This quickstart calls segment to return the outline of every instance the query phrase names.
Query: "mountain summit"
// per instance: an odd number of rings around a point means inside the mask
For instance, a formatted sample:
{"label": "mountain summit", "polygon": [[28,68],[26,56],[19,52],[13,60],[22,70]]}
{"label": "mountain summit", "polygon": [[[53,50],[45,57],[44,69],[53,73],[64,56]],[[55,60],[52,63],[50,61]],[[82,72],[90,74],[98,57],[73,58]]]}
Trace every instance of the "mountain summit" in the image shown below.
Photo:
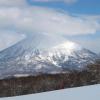
{"label": "mountain summit", "polygon": [[94,62],[97,55],[94,53],[86,49],[75,43],[70,41],[59,42],[58,43],[57,38],[50,38],[49,36],[43,35],[37,35],[29,37],[28,37],[14,45],[0,52],[0,78],[15,77],[31,75],[37,75],[41,73],[50,74],[54,74],[63,72],[71,70],[84,70],[86,67],[86,65]]}

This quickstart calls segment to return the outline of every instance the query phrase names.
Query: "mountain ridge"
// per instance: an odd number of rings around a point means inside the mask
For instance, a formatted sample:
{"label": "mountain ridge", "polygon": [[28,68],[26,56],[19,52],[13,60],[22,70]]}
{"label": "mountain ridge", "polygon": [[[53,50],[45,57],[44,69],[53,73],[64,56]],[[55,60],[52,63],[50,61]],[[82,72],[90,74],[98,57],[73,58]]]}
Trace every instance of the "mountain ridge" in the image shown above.
{"label": "mountain ridge", "polygon": [[25,38],[25,39],[10,47],[1,52],[0,53],[0,78],[4,78],[10,76],[19,76],[24,74],[25,75],[37,75],[40,73],[54,74],[59,73],[63,73],[64,71],[68,72],[68,70],[84,70],[86,65],[94,62],[97,55],[89,50],[86,49],[81,47],[81,46],[73,42],[68,41],[60,43],[54,43],[55,39],[55,38],[51,40],[51,38],[43,35],[44,36],[36,36],[29,38]]}

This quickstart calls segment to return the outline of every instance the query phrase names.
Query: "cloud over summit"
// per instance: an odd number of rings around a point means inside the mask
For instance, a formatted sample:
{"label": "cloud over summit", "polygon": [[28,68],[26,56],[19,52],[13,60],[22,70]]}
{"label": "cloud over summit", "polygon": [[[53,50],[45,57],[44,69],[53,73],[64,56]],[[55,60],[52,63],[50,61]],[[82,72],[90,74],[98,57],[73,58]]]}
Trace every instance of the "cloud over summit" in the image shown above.
{"label": "cloud over summit", "polygon": [[37,7],[22,7],[24,8],[16,7],[11,7],[5,8],[7,7],[1,7],[0,10],[0,22],[3,22],[0,25],[0,29],[2,29],[7,30],[5,29],[13,30],[25,33],[33,33],[35,32],[40,33],[44,33],[52,35],[54,34],[59,35],[79,35],[84,34],[82,35],[89,34],[93,34],[97,31],[99,30],[100,25],[97,20],[89,20],[88,18],[84,17],[84,18],[80,16],[75,17],[70,15],[69,13],[64,13],[57,11],[56,11],[52,9]]}
{"label": "cloud over summit", "polygon": [[[22,34],[27,34],[25,35],[31,34],[35,34],[39,33],[44,34],[58,36],[63,37],[63,35],[73,36],[76,35],[81,35],[94,34],[98,31],[100,31],[100,25],[99,20],[100,22],[100,16],[95,17],[91,15],[92,16],[86,16],[88,15],[81,16],[77,14],[73,15],[75,14],[72,15],[68,13],[62,12],[57,10],[46,8],[34,6],[30,6],[26,1],[27,0],[0,0],[0,31],[0,38],[1,38],[5,36],[6,40],[7,40],[7,34],[15,34],[17,33]],[[62,0],[65,2],[74,2],[77,0]],[[41,0],[41,2],[48,2],[51,0]],[[2,33],[2,31],[6,31],[2,34],[6,34],[6,35],[1,35]],[[13,35],[14,39],[16,36],[17,35]],[[39,0],[34,0],[37,1],[39,2]],[[57,1],[61,1],[59,0],[54,0]],[[13,42],[13,39],[12,40]]]}

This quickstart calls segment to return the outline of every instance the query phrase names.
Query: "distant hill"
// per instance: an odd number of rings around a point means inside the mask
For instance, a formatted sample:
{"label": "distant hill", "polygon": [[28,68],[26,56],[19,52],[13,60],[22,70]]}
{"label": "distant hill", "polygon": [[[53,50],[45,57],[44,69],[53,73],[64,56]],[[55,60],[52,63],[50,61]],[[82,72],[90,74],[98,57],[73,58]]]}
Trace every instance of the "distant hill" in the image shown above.
{"label": "distant hill", "polygon": [[21,95],[29,94],[34,93],[38,93],[43,92],[56,90],[60,89],[76,87],[89,85],[98,84],[100,83],[100,60],[98,60],[94,63],[96,64],[92,64],[87,66],[87,70],[77,71],[73,70],[75,71],[70,71],[70,73],[51,74],[43,74],[39,73],[41,74],[37,76],[19,77],[20,78],[12,77],[14,78],[0,80],[0,91],[3,91],[1,92],[0,93],[0,97],[14,96]]}

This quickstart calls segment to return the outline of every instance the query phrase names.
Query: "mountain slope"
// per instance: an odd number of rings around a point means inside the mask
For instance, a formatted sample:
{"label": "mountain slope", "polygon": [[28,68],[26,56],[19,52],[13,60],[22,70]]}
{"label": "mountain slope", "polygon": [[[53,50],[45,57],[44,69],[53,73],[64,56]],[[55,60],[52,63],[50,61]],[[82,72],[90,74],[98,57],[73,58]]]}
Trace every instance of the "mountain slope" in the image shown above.
{"label": "mountain slope", "polygon": [[54,38],[50,38],[49,36],[43,35],[33,35],[35,36],[28,37],[14,45],[0,52],[0,76],[1,80],[3,78],[15,76],[22,76],[33,75],[37,75],[41,73],[54,74],[64,72],[70,70],[83,70],[87,64],[93,63],[94,61],[97,56],[96,54],[88,50],[83,48],[77,44],[69,41],[64,42],[60,43]]}

